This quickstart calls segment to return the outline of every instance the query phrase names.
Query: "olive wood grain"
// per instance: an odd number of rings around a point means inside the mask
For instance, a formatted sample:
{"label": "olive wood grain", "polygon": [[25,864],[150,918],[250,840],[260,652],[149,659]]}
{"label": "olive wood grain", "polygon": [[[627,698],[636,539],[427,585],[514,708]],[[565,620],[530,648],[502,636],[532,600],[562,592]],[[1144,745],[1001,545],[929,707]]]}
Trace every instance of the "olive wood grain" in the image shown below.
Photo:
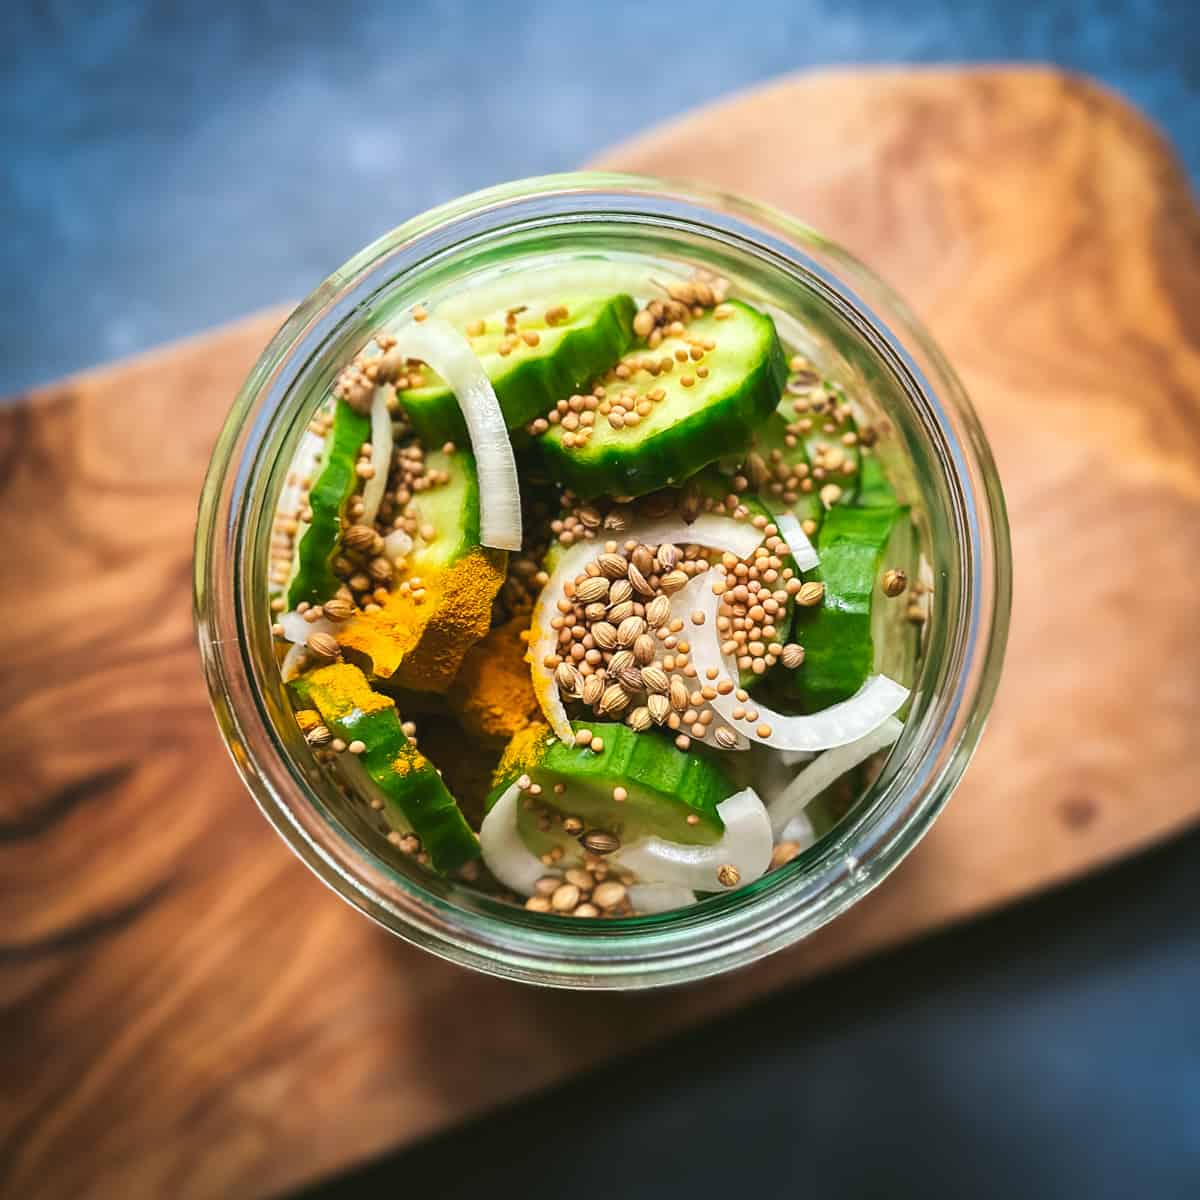
{"label": "olive wood grain", "polygon": [[979,756],[940,824],[897,874],[848,916],[804,945],[729,979],[662,997],[549,994],[470,975],[404,946],[344,906],[287,854],[237,783],[208,710],[191,636],[189,594],[192,525],[202,471],[228,401],[281,314],[264,315],[146,357],[72,379],[0,412],[0,544],[4,544],[0,840],[1,1192],[24,1197],[263,1196],[329,1173],[826,967],[1042,888],[1170,834],[1200,816],[1194,752],[1200,663],[1200,220],[1183,176],[1158,134],[1125,105],[1090,83],[1047,70],[831,72],[789,79],[678,121],[606,156],[605,165],[699,179],[780,204],[840,240],[902,289],[964,375],[996,451],[1013,519],[1016,595],[1007,674]]}

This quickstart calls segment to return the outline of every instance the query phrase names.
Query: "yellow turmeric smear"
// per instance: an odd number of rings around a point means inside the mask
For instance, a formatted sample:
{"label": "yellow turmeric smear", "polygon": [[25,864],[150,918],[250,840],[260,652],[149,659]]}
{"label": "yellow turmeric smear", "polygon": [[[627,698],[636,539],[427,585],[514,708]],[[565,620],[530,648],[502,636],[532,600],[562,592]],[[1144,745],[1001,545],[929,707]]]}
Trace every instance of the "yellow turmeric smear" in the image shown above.
{"label": "yellow turmeric smear", "polygon": [[519,616],[492,630],[464,656],[457,678],[446,696],[467,732],[481,739],[507,739],[540,718],[540,707],[533,688],[530,670],[525,658],[526,644],[522,637],[527,628],[527,617]]}
{"label": "yellow turmeric smear", "polygon": [[378,611],[356,615],[338,630],[337,639],[345,649],[359,652],[370,660],[374,674],[412,690],[443,692],[452,684],[466,653],[490,628],[492,602],[503,580],[506,555],[477,547],[445,568],[420,570],[426,594],[418,605],[409,594],[394,592]]}
{"label": "yellow turmeric smear", "polygon": [[516,733],[506,748],[493,774],[493,787],[518,775],[531,771],[542,761],[547,747],[554,736],[550,726],[543,722],[537,722]]}
{"label": "yellow turmeric smear", "polygon": [[407,742],[393,759],[390,765],[397,776],[404,777],[410,774],[421,772],[430,767],[429,760],[414,747],[411,742]]}
{"label": "yellow turmeric smear", "polygon": [[370,713],[394,707],[394,700],[372,689],[363,672],[351,664],[337,663],[313,671],[307,677],[313,688],[318,690],[327,703],[330,710],[342,718],[357,709],[363,713]]}

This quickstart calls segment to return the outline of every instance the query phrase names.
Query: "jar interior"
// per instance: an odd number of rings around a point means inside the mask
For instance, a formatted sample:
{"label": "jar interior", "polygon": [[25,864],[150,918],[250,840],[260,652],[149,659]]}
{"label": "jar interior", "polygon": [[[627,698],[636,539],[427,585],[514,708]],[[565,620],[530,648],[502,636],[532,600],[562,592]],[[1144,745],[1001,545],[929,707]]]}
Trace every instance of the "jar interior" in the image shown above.
{"label": "jar interior", "polygon": [[372,336],[418,304],[448,314],[465,297],[502,296],[518,273],[523,282],[537,272],[549,280],[578,269],[608,271],[615,284],[626,275],[644,278],[647,263],[687,269],[703,267],[732,281],[731,293],[771,313],[788,352],[802,353],[827,378],[840,386],[858,417],[881,431],[878,451],[901,502],[911,506],[927,583],[931,586],[905,730],[878,777],[808,850],[783,867],[732,893],[705,898],[691,910],[572,924],[571,936],[610,937],[617,932],[693,924],[710,914],[742,907],[819,867],[841,862],[850,881],[862,852],[858,842],[915,750],[929,740],[933,711],[953,687],[954,657],[943,652],[951,617],[962,609],[964,528],[953,451],[938,429],[936,405],[876,322],[822,271],[724,228],[681,219],[598,212],[550,217],[424,239],[422,256],[395,273],[376,271],[377,287],[356,297],[292,376],[280,403],[267,415],[250,498],[238,532],[239,621],[258,706],[299,791],[353,859],[369,861],[372,870],[426,903],[521,925],[536,934],[556,922],[464,885],[432,874],[385,840],[386,824],[358,798],[340,789],[316,762],[297,726],[277,667],[266,597],[268,549],[275,507],[300,438],[340,369]]}

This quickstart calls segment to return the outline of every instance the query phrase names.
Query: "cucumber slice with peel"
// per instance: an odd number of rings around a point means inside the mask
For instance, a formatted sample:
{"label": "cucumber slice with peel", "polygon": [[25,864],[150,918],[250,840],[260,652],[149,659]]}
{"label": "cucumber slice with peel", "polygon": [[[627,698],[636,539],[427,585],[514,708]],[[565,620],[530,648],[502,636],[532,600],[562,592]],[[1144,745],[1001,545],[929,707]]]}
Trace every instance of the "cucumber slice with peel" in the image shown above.
{"label": "cucumber slice with peel", "polygon": [[[555,425],[535,440],[544,474],[586,498],[604,494],[635,497],[684,480],[718,458],[748,447],[754,430],[777,405],[787,368],[772,318],[737,300],[723,306],[729,315],[719,320],[713,311],[689,323],[680,337],[667,337],[653,350],[639,348],[599,380],[607,392],[583,443],[566,444],[563,426]],[[628,419],[610,408],[615,401],[631,415]],[[693,349],[702,354],[698,361],[691,357]]]}
{"label": "cucumber slice with peel", "polygon": [[357,489],[359,481],[355,468],[360,449],[370,438],[371,418],[358,412],[344,401],[338,401],[325,455],[325,463],[309,494],[308,504],[313,517],[299,539],[296,552],[295,572],[288,589],[288,606],[293,609],[302,602],[320,603],[334,595],[342,582],[333,572],[332,561],[340,541],[343,508]]}
{"label": "cucumber slice with peel", "polygon": [[351,665],[341,663],[317,669],[294,680],[289,686],[303,704],[315,708],[330,731],[348,743],[361,740],[367,749],[356,759],[376,787],[386,806],[419,837],[434,869],[444,874],[479,856],[478,841],[435,767],[420,753],[404,733],[393,700],[373,690],[360,670]]}
{"label": "cucumber slice with peel", "polygon": [[909,571],[915,569],[916,536],[908,507],[856,508],[837,504],[827,514],[818,539],[819,566],[809,577],[825,583],[822,604],[811,608],[796,606],[793,621],[793,637],[805,648],[805,663],[790,676],[790,691],[805,712],[815,712],[852,696],[871,674],[882,673],[906,685],[911,684],[913,655],[906,648],[913,631],[905,623],[905,600],[884,595],[881,584],[882,572],[895,565]]}
{"label": "cucumber slice with peel", "polygon": [[[536,806],[565,818],[575,816],[588,828],[599,828],[615,833],[624,845],[648,835],[686,844],[709,844],[718,840],[725,829],[716,807],[735,790],[725,771],[707,756],[680,751],[658,731],[636,732],[621,723],[573,721],[575,731],[586,730],[605,744],[601,754],[585,746],[565,745],[544,725],[514,739],[515,750],[507,752],[497,771],[497,786],[488,801],[489,808],[513,780],[524,774],[541,787],[535,806],[521,808],[518,822],[532,850],[541,851]],[[617,789],[624,789],[625,799],[616,800]]]}
{"label": "cucumber slice with peel", "polygon": [[[388,680],[390,685],[421,691],[443,692],[451,685],[468,650],[488,633],[491,625],[492,603],[504,580],[507,552],[484,548],[479,541],[479,492],[473,456],[463,448],[449,454],[439,450],[426,454],[426,464],[449,473],[448,481],[416,494],[407,510],[420,523],[405,573],[396,580],[391,595],[377,611],[360,613],[337,628],[336,637],[343,649],[367,666],[374,676]],[[426,538],[421,531],[426,526],[431,536]]]}
{"label": "cucumber slice with peel", "polygon": [[[625,294],[585,298],[574,296],[555,298],[536,295],[508,310],[482,313],[460,324],[493,385],[509,429],[516,431],[554,407],[557,401],[580,390],[591,379],[609,368],[633,343],[632,321],[637,308],[633,299]],[[426,447],[466,441],[466,428],[454,394],[435,373],[425,367],[418,369],[424,383],[400,392],[400,402]],[[506,330],[507,312],[514,312],[513,337]]]}

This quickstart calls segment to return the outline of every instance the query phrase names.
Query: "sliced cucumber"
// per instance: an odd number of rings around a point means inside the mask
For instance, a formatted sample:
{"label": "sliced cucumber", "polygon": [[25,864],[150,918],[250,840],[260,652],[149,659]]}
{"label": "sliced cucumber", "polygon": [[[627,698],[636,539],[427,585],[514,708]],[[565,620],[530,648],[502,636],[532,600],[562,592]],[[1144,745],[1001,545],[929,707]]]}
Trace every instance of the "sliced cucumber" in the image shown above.
{"label": "sliced cucumber", "polygon": [[892,507],[898,505],[896,493],[888,479],[877,454],[865,450],[860,453],[860,465],[858,485],[855,503],[858,507],[871,508]]}
{"label": "sliced cucumber", "polygon": [[[427,451],[423,457],[428,471],[445,471],[449,477],[446,482],[415,494],[404,512],[417,520],[418,528],[409,559],[415,573],[434,568],[445,568],[480,544],[480,498],[474,457],[467,449],[457,448],[450,455],[441,450]],[[427,540],[421,531],[432,526],[434,537]]]}
{"label": "sliced cucumber", "polygon": [[[525,310],[516,314],[515,339],[507,337],[505,310],[481,314],[475,319],[483,322],[483,333],[473,334],[474,320],[461,323],[493,384],[509,429],[519,429],[554,407],[558,400],[580,390],[589,380],[611,367],[633,343],[632,321],[636,311],[635,301],[626,294],[595,298],[565,297],[559,300],[531,297]],[[400,393],[401,403],[415,429],[427,447],[466,439],[466,427],[453,392],[429,368],[421,368],[426,384]],[[566,318],[548,321],[546,316],[558,306],[566,310]],[[516,340],[509,353],[501,354],[501,345]],[[522,336],[536,337],[536,344],[530,347]]]}
{"label": "sliced cucumber", "polygon": [[[565,445],[562,425],[554,425],[536,441],[546,476],[587,498],[602,494],[637,496],[685,479],[725,455],[748,447],[753,431],[776,407],[787,369],[772,318],[737,300],[725,305],[731,315],[719,321],[713,312],[691,322],[682,336],[666,338],[655,350],[634,353],[624,365],[631,368],[649,359],[670,361],[670,369],[654,374],[639,365],[627,379],[610,372],[600,378],[607,394],[601,404],[619,402],[633,417],[628,421],[617,413],[599,411],[583,444]],[[694,346],[705,352],[699,361],[678,362],[675,353],[689,354]],[[714,349],[704,350],[704,341],[715,343]]]}
{"label": "sliced cucumber", "polygon": [[444,874],[479,856],[478,841],[434,766],[414,747],[404,733],[393,700],[373,690],[361,671],[349,664],[333,664],[301,676],[289,685],[303,703],[316,709],[331,732],[349,743],[358,740],[367,747],[357,760],[377,788],[386,806],[420,837],[434,869]]}
{"label": "sliced cucumber", "polygon": [[908,683],[912,671],[896,673],[903,664],[890,657],[898,652],[907,663],[903,599],[886,597],[881,588],[882,571],[893,565],[909,570],[915,547],[915,537],[908,507],[859,508],[837,505],[827,513],[818,539],[819,567],[809,576],[825,583],[823,603],[813,608],[795,607],[792,636],[805,647],[805,661],[791,677],[791,688],[803,711],[816,711],[853,695],[872,672],[881,671]]}
{"label": "sliced cucumber", "polygon": [[339,401],[335,411],[333,426],[329,435],[324,467],[308,494],[312,518],[299,540],[296,555],[295,573],[288,590],[288,607],[294,608],[301,602],[320,603],[334,595],[342,582],[333,572],[332,563],[341,535],[343,508],[357,488],[358,480],[355,469],[360,448],[370,437],[370,417],[359,413],[344,401]]}
{"label": "sliced cucumber", "polygon": [[[522,773],[541,787],[538,804],[561,815],[578,817],[586,827],[613,831],[625,844],[650,834],[680,843],[709,844],[718,840],[725,829],[716,806],[736,790],[724,771],[709,758],[680,751],[663,735],[652,731],[638,733],[621,724],[601,722],[574,722],[575,731],[586,729],[605,743],[600,754],[587,747],[562,744],[545,725],[535,734],[518,735],[521,744],[503,758],[489,805]],[[613,795],[616,788],[624,789],[627,798],[619,802]]]}
{"label": "sliced cucumber", "polygon": [[[388,680],[390,685],[421,691],[444,692],[455,679],[465,653],[490,629],[493,601],[502,584],[507,560],[505,552],[483,548],[479,542],[479,492],[473,456],[461,448],[448,455],[439,450],[426,455],[427,465],[449,472],[449,481],[416,494],[408,511],[418,519],[418,530],[404,575],[400,577],[387,601],[377,611],[360,613],[339,628],[336,637],[345,650],[359,657],[375,676]],[[422,528],[433,535],[425,538]]]}

